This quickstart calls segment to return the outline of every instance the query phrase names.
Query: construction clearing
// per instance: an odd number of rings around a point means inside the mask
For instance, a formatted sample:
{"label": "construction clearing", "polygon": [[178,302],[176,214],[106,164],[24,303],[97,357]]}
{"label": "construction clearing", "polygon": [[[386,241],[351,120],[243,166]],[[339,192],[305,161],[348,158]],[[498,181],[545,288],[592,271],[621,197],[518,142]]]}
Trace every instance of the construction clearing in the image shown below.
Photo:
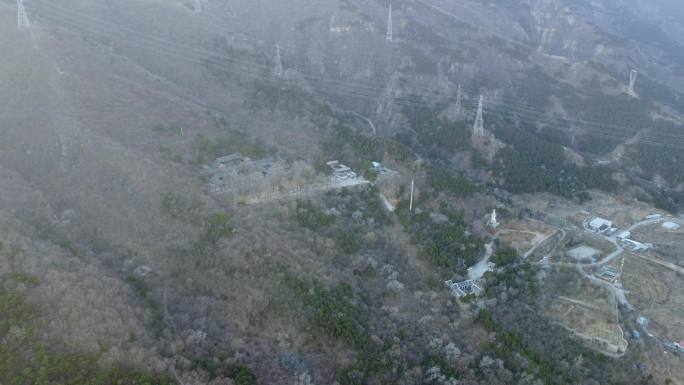
{"label": "construction clearing", "polygon": [[569,258],[575,261],[585,263],[594,263],[598,261],[602,254],[601,251],[587,245],[581,245],[567,251],[566,254]]}
{"label": "construction clearing", "polygon": [[622,279],[628,301],[637,313],[648,319],[648,330],[651,334],[660,338],[665,341],[678,341],[683,338],[682,333],[684,329],[684,309],[682,305],[684,301],[684,281],[681,274],[633,255],[627,255]]}
{"label": "construction clearing", "polygon": [[546,310],[546,315],[583,340],[590,346],[599,351],[612,355],[621,355],[626,351],[628,344],[618,323],[618,314],[616,304],[609,291],[584,279],[575,272],[566,271],[562,273],[563,283],[558,285],[554,291],[556,294],[548,304]]}
{"label": "construction clearing", "polygon": [[495,235],[500,242],[516,250],[520,255],[527,256],[529,255],[546,240],[557,232],[557,229],[538,221],[531,220],[522,220],[508,221],[503,225],[501,225]]}

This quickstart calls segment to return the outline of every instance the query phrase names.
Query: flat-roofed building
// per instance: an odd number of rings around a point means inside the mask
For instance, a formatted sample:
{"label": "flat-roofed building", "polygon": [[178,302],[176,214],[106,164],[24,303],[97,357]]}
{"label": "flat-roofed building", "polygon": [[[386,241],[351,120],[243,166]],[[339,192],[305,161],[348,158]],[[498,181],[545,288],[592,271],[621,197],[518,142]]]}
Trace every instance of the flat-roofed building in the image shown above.
{"label": "flat-roofed building", "polygon": [[590,221],[588,225],[591,230],[593,231],[602,233],[612,228],[612,222],[606,219],[600,218],[601,217],[596,217]]}

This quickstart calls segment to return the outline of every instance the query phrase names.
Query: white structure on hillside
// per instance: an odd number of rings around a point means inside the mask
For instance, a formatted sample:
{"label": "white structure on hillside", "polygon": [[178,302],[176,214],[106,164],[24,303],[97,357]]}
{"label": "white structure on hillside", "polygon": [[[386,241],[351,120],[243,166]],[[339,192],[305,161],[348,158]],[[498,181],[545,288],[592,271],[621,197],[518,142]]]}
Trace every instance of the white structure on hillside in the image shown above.
{"label": "white structure on hillside", "polygon": [[491,214],[491,216],[488,222],[488,226],[489,226],[494,229],[498,227],[499,225],[498,220],[497,222],[497,217],[495,209],[494,209]]}
{"label": "white structure on hillside", "polygon": [[662,227],[667,230],[676,230],[680,228],[680,225],[674,222],[668,221],[663,223],[662,222]]}
{"label": "white structure on hillside", "polygon": [[625,247],[636,253],[641,252],[645,252],[649,250],[653,249],[653,245],[650,243],[644,243],[640,242],[630,239],[626,239],[622,240],[622,242]]}
{"label": "white structure on hillside", "polygon": [[608,220],[598,217],[596,217],[590,221],[588,225],[589,229],[598,233],[602,233],[608,230],[612,227],[612,222]]}

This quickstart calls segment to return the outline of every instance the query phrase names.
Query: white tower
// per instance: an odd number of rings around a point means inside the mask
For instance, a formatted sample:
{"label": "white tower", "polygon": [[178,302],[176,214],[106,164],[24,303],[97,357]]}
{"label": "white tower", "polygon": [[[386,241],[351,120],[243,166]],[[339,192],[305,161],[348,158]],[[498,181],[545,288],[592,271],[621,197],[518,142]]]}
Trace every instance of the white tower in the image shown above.
{"label": "white tower", "polygon": [[194,0],[193,4],[193,8],[195,13],[201,13],[202,9],[201,2],[201,0]]}
{"label": "white tower", "polygon": [[283,77],[283,70],[282,59],[281,57],[279,44],[277,44],[276,49],[276,54],[275,63],[274,74],[279,77]]}
{"label": "white tower", "polygon": [[480,95],[477,112],[473,128],[473,137],[483,137],[484,135],[483,109],[484,97]]}
{"label": "white tower", "polygon": [[30,23],[28,18],[24,7],[23,0],[17,0],[17,22],[18,28],[19,30],[23,30],[30,29]]}
{"label": "white tower", "polygon": [[495,209],[494,209],[491,214],[491,216],[488,225],[492,228],[497,228],[499,225],[499,223],[498,223]]}
{"label": "white tower", "polygon": [[393,33],[392,16],[392,6],[390,2],[389,9],[388,17],[387,34],[386,38],[388,41],[392,41],[393,37]]}
{"label": "white tower", "polygon": [[635,83],[637,79],[638,74],[637,70],[632,69],[630,73],[629,87],[628,88],[627,92],[630,96],[634,97],[638,97],[634,90]]}

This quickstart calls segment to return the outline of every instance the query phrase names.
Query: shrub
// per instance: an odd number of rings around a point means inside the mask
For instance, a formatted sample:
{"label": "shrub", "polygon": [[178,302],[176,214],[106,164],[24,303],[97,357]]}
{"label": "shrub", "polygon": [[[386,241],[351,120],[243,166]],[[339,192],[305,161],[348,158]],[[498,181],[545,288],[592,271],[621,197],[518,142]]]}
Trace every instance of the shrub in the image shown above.
{"label": "shrub", "polygon": [[299,223],[308,228],[314,230],[324,227],[328,227],[334,224],[336,220],[335,215],[324,213],[322,210],[315,206],[309,201],[297,201],[296,216]]}
{"label": "shrub", "polygon": [[208,216],[205,220],[204,229],[197,243],[197,250],[202,253],[210,249],[216,249],[220,240],[231,236],[233,232],[233,228],[230,224],[231,216],[227,213],[215,213]]}
{"label": "shrub", "polygon": [[338,246],[344,253],[349,254],[353,254],[359,251],[362,247],[362,243],[360,239],[359,240],[360,235],[355,233],[344,231],[340,231],[337,235],[336,241]]}
{"label": "shrub", "polygon": [[507,247],[500,250],[498,250],[492,258],[492,262],[494,262],[497,267],[502,267],[507,266],[515,262],[517,258],[517,254],[516,250],[509,247]]}
{"label": "shrub", "polygon": [[235,385],[257,385],[256,377],[249,368],[243,365],[234,364],[226,368],[224,372],[225,376],[234,380]]}

